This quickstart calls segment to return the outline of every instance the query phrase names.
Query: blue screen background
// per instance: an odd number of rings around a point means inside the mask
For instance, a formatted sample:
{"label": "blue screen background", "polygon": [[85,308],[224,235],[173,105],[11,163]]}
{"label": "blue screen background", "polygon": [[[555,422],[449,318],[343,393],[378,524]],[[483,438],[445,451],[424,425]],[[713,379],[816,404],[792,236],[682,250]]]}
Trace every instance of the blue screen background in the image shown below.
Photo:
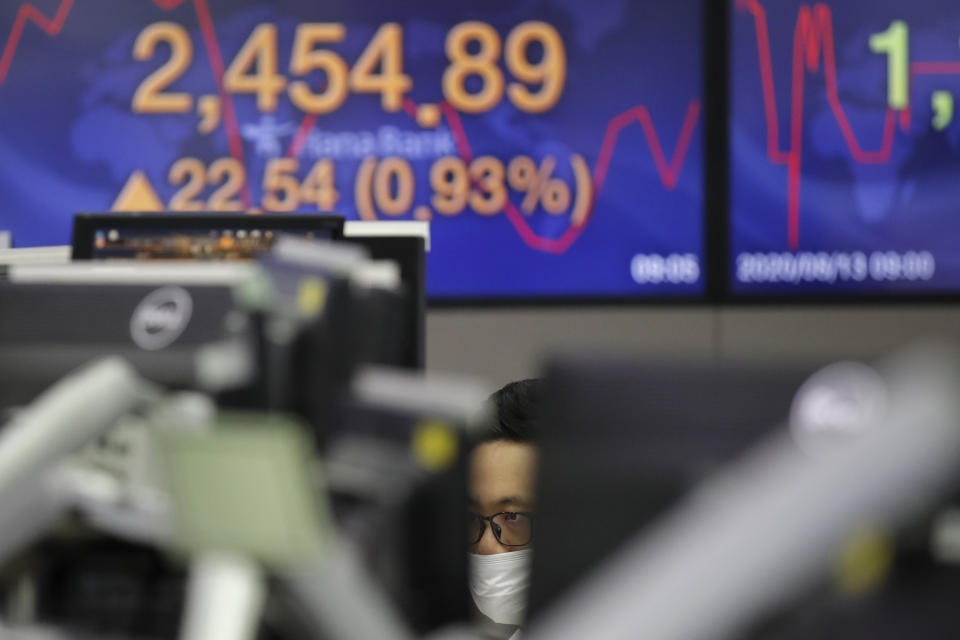
{"label": "blue screen background", "polygon": [[[448,63],[444,50],[445,35],[457,23],[476,19],[494,26],[503,41],[514,26],[529,20],[546,21],[562,34],[567,58],[566,86],[558,105],[541,115],[521,112],[506,98],[488,114],[459,114],[474,156],[493,155],[505,162],[518,155],[557,157],[555,176],[574,186],[570,156],[580,153],[593,174],[608,127],[617,116],[641,105],[649,111],[651,128],[633,120],[619,131],[607,175],[588,222],[567,248],[551,251],[525,240],[505,213],[482,217],[469,209],[453,218],[434,214],[427,289],[433,298],[694,295],[703,292],[703,117],[694,111],[701,94],[701,10],[699,0],[676,0],[669,3],[616,0],[487,0],[480,2],[355,0],[318,3],[289,0],[186,0],[168,11],[152,0],[75,0],[65,11],[61,30],[51,36],[27,19],[0,89],[0,229],[12,231],[15,246],[68,244],[73,212],[109,210],[134,171],[142,171],[164,204],[178,191],[168,180],[169,169],[179,158],[194,157],[206,163],[232,155],[224,123],[206,136],[197,132],[198,114],[136,114],[131,111],[131,97],[145,78],[169,58],[169,47],[161,44],[151,61],[133,60],[133,42],[147,25],[161,21],[177,22],[189,31],[195,52],[190,67],[168,88],[198,97],[218,92],[198,14],[208,6],[224,64],[228,66],[256,26],[267,21],[279,25],[279,72],[287,76],[295,28],[302,22],[343,22],[347,40],[329,47],[353,65],[380,25],[394,20],[404,27],[404,71],[414,82],[407,96],[418,104],[442,101],[440,78]],[[407,112],[385,113],[377,95],[351,93],[341,108],[319,118],[300,155],[301,175],[320,157],[333,158],[340,199],[334,211],[355,220],[354,179],[362,158],[329,142],[335,133],[371,133],[376,137],[425,132]],[[304,118],[283,92],[275,113],[260,113],[253,94],[232,95],[253,203],[260,203],[266,161],[285,154]],[[429,146],[403,149],[416,177],[415,205],[430,204],[429,168],[438,157],[458,153],[448,120],[443,120]],[[664,257],[692,256],[700,274],[683,279],[655,278],[639,283],[630,268],[636,254]],[[656,136],[669,163],[686,123],[693,126],[688,149],[676,157],[677,185],[666,188],[651,153],[651,134]],[[540,207],[525,219],[531,233],[548,241],[563,238],[571,225],[570,215],[551,215]],[[23,3],[0,2],[0,46],[7,47]],[[31,0],[38,13],[53,19],[64,0]],[[513,79],[501,56],[499,64],[509,84]],[[510,191],[510,200],[518,207],[524,194]]]}
{"label": "blue screen background", "polygon": [[[944,130],[936,130],[931,95],[939,89],[960,96],[960,5],[946,0],[876,0],[868,2],[834,0],[816,5],[792,0],[737,0],[732,7],[732,107],[730,124],[732,196],[730,258],[733,292],[752,294],[815,293],[831,292],[920,293],[955,291],[960,287],[960,225],[957,217],[960,192],[960,122],[956,117]],[[886,31],[894,20],[904,20],[909,28],[911,63],[944,62],[949,74],[911,67],[909,121],[898,111],[888,113],[888,57],[870,50],[870,35]],[[766,49],[758,39],[758,15],[769,28],[769,49],[779,130],[776,148],[783,153],[800,149],[796,238],[791,239],[788,209],[790,189],[787,161],[774,162],[767,147],[771,131],[766,113],[761,61]],[[802,62],[803,96],[798,109],[792,105],[797,26],[806,6],[821,38],[816,68]],[[863,154],[855,157],[828,92],[824,44],[834,44],[838,103]],[[791,139],[791,116],[802,117],[803,130],[799,148]],[[832,18],[832,36],[816,16]]]}

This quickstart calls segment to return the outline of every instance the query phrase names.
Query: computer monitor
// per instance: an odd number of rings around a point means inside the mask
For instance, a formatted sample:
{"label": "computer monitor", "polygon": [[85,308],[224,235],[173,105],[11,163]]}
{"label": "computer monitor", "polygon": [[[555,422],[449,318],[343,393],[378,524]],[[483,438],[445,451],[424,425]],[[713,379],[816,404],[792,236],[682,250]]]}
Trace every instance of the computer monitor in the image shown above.
{"label": "computer monitor", "polygon": [[[580,582],[617,552],[635,553],[646,526],[651,524],[646,550],[663,553],[671,547],[664,536],[692,526],[693,513],[716,512],[717,535],[729,541],[732,530],[725,525],[723,504],[734,492],[764,500],[754,491],[739,486],[748,477],[788,478],[768,470],[796,466],[787,453],[795,443],[811,462],[843,461],[850,464],[849,483],[863,482],[863,471],[849,458],[821,455],[852,434],[843,426],[885,426],[896,432],[896,420],[915,413],[892,408],[913,401],[902,380],[914,379],[918,369],[893,370],[850,363],[835,364],[808,377],[809,369],[798,362],[762,365],[629,362],[621,359],[565,358],[553,361],[547,369],[537,523],[530,609],[534,628],[549,621],[548,609],[560,599],[553,613],[573,603],[562,596],[577,583],[603,588],[598,582]],[[846,638],[955,637],[960,626],[951,598],[960,583],[960,567],[949,541],[956,532],[956,473],[952,492],[936,485],[936,460],[931,460],[919,483],[930,490],[904,491],[905,499],[921,506],[897,520],[878,511],[861,521],[853,517],[841,525],[825,522],[811,522],[797,503],[796,486],[784,485],[784,509],[796,508],[814,538],[834,526],[849,543],[816,556],[817,565],[805,586],[756,608],[740,623],[747,632],[735,636],[752,640]],[[697,616],[710,589],[692,587],[688,604],[679,582],[670,606]],[[933,437],[919,425],[932,420],[921,412],[914,421],[900,422],[904,439]],[[878,534],[883,550],[867,559],[853,544]],[[673,563],[646,555],[651,571],[684,564],[695,572],[694,558]],[[749,449],[754,453],[738,469],[750,472],[731,474],[728,464]],[[730,566],[754,562],[741,547],[731,551]],[[699,493],[676,512],[670,508],[696,485]],[[784,556],[784,575],[770,578],[789,582],[791,558]],[[586,597],[578,590],[579,601],[597,601],[609,593]],[[852,504],[837,485],[837,504]],[[870,482],[866,492],[884,493],[883,486]],[[732,514],[755,505],[730,503]],[[677,553],[694,549],[688,536]],[[730,576],[730,587],[736,589],[743,576]],[[608,564],[606,575],[627,575]],[[859,582],[869,562],[870,582]],[[639,576],[637,590],[652,582]],[[712,535],[702,530],[701,543]]]}
{"label": "computer monitor", "polygon": [[[199,389],[216,394],[226,406],[294,411],[316,428],[318,437],[328,428],[337,397],[361,362],[396,364],[404,358],[401,349],[410,343],[400,332],[403,322],[403,300],[392,289],[353,282],[352,271],[325,271],[322,266],[285,261],[279,250],[255,264],[251,262],[80,261],[63,265],[22,265],[11,267],[0,291],[0,370],[11,382],[0,389],[0,407],[22,405],[78,366],[103,355],[118,355],[130,361],[144,376],[167,387]],[[375,267],[360,250],[351,247],[304,242],[319,260],[330,254],[351,253],[359,275]],[[221,357],[238,359],[224,364]],[[256,281],[268,286],[248,286]]]}
{"label": "computer monitor", "polygon": [[[470,618],[472,609],[468,592],[467,555],[463,544],[466,521],[461,517],[467,500],[467,444],[461,424],[418,411],[373,407],[354,398],[342,413],[342,430],[332,438],[324,456],[328,487],[342,533],[358,549],[364,562],[413,629],[421,633]],[[425,465],[421,456],[425,440],[446,439],[453,445],[450,461],[438,466]]]}
{"label": "computer monitor", "polygon": [[[23,247],[64,242],[71,211],[137,208],[257,208],[303,212],[335,209],[350,219],[432,220],[439,241],[431,256],[430,295],[436,300],[653,299],[701,298],[711,264],[706,255],[704,205],[717,197],[704,183],[705,168],[723,160],[708,157],[704,149],[709,121],[703,88],[705,8],[720,3],[702,0],[640,1],[337,0],[321,3],[298,0],[112,1],[93,19],[68,1],[9,0],[0,4],[3,157],[9,159],[0,178],[0,226],[11,229]],[[336,26],[336,42],[308,49],[297,36],[319,21]],[[248,52],[276,54],[278,66],[251,71]],[[337,80],[345,67],[353,72],[350,82]],[[380,54],[390,56],[381,72]]]}
{"label": "computer monitor", "polygon": [[278,236],[284,234],[297,235],[312,239],[337,240],[343,235],[343,219],[337,216],[321,215],[251,215],[154,213],[144,214],[105,214],[83,213],[75,215],[72,242],[72,256],[74,260],[249,260],[270,249]]}
{"label": "computer monitor", "polygon": [[358,229],[356,221],[352,224],[356,234],[344,238],[344,220],[336,216],[316,215],[239,215],[162,213],[158,214],[77,214],[74,219],[72,260],[188,260],[199,261],[250,260],[269,251],[280,235],[294,235],[317,240],[342,240],[364,248],[373,260],[390,260],[398,263],[405,296],[399,317],[392,319],[401,325],[391,332],[401,343],[387,363],[421,370],[425,365],[426,257],[426,239],[419,235],[394,235],[386,228],[381,235],[372,235],[369,229]]}
{"label": "computer monitor", "polygon": [[793,396],[810,369],[804,368],[702,363],[634,362],[619,358],[573,357],[558,358],[547,366],[538,490],[537,523],[529,613],[534,618],[622,544],[663,513],[698,482],[787,417]]}
{"label": "computer monitor", "polygon": [[403,343],[400,365],[408,368],[421,369],[425,368],[426,348],[425,326],[426,306],[426,239],[419,236],[394,236],[390,235],[372,236],[346,236],[344,241],[364,248],[373,260],[389,260],[395,262],[399,267],[404,294],[402,317],[403,328],[401,332]]}
{"label": "computer monitor", "polygon": [[7,281],[0,280],[0,380],[0,409],[24,405],[69,372],[93,360],[108,355],[118,355],[129,361],[145,378],[172,388],[203,388],[204,353],[211,355],[217,345],[233,344],[241,349],[254,349],[253,326],[237,324],[239,310],[234,295],[234,286],[252,273],[253,265],[223,265],[213,269],[198,269],[189,265],[138,266],[137,270],[69,265],[53,267],[12,267]]}

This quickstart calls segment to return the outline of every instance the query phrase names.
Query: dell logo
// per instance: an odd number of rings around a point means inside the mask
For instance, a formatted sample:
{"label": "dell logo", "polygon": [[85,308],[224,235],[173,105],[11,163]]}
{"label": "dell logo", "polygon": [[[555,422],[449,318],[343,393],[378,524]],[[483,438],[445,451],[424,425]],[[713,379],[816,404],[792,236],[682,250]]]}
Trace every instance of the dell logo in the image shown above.
{"label": "dell logo", "polygon": [[790,410],[790,429],[796,443],[805,453],[818,457],[843,449],[845,443],[869,435],[871,430],[882,424],[888,409],[888,393],[885,380],[877,371],[868,365],[856,362],[840,362],[825,367],[809,378],[798,390]]}
{"label": "dell logo", "polygon": [[141,301],[135,310],[131,319],[130,330],[133,341],[142,349],[152,351],[163,349],[175,342],[182,334],[188,325],[192,315],[193,305],[191,296],[185,289],[178,287],[164,287],[154,291]]}

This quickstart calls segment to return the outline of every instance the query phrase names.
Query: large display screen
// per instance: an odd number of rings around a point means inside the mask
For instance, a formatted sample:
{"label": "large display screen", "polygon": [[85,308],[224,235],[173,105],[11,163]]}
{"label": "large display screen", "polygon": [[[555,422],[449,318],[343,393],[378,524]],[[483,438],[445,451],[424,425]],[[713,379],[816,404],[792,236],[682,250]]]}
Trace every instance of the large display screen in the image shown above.
{"label": "large display screen", "polygon": [[354,219],[417,219],[433,221],[427,285],[432,298],[642,297],[693,296],[704,290],[702,51],[702,1],[636,2],[629,0],[332,0],[326,3],[303,0],[17,0],[0,3],[0,227],[11,231],[17,246],[67,244],[73,212],[85,210],[335,212]]}
{"label": "large display screen", "polygon": [[742,294],[843,293],[933,293],[960,290],[960,122],[954,106],[960,86],[960,5],[949,0],[835,0],[816,4],[789,0],[732,0],[731,223],[731,290]]}

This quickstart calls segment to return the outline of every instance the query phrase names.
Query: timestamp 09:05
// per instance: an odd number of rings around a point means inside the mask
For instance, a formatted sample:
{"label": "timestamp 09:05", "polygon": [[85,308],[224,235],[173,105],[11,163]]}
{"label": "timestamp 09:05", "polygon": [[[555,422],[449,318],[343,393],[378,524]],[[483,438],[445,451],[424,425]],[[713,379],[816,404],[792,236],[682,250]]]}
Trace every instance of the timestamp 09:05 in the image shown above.
{"label": "timestamp 09:05", "polygon": [[699,260],[695,254],[672,254],[668,255],[652,254],[638,254],[632,257],[630,265],[631,278],[638,284],[643,285],[674,284],[694,284],[700,279],[701,271]]}

